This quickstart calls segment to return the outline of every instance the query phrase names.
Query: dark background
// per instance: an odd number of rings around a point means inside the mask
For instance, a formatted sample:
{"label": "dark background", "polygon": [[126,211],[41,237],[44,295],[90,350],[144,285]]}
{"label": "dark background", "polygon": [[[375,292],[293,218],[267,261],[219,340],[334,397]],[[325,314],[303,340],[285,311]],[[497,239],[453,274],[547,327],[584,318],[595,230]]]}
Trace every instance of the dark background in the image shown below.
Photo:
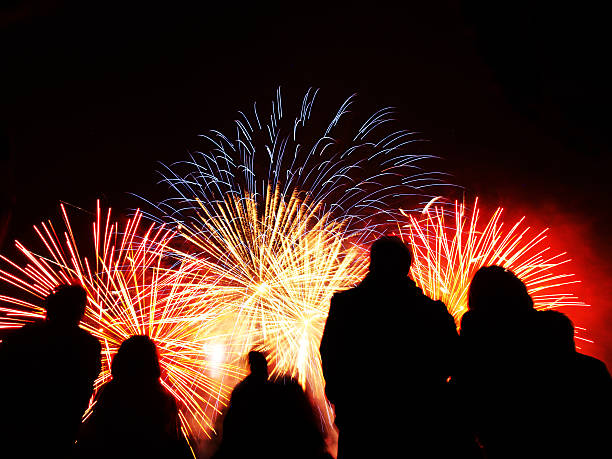
{"label": "dark background", "polygon": [[210,129],[230,130],[238,109],[249,109],[255,100],[266,109],[278,85],[290,100],[298,100],[309,86],[321,87],[319,104],[329,112],[356,91],[365,114],[386,105],[397,106],[401,125],[422,132],[431,142],[418,148],[445,157],[436,168],[453,173],[452,182],[465,186],[468,198],[478,195],[486,209],[504,205],[510,218],[526,215],[530,225],[539,228],[550,227],[552,249],[567,252],[573,262],[568,268],[584,281],[574,289],[592,308],[566,311],[594,342],[583,349],[612,364],[612,309],[607,298],[612,286],[609,198],[611,101],[609,61],[610,34],[604,10],[584,3],[563,6],[561,2],[499,2],[475,1],[423,2],[325,3],[293,2],[200,2],[200,7],[176,2],[124,5],[120,2],[3,1],[0,18],[0,57],[2,65],[0,168],[0,246],[10,255],[13,239],[30,239],[31,225],[47,218],[57,219],[59,200],[92,210],[96,198],[119,209],[139,205],[126,191],[156,197],[156,161],[172,162],[200,145],[196,136]]}

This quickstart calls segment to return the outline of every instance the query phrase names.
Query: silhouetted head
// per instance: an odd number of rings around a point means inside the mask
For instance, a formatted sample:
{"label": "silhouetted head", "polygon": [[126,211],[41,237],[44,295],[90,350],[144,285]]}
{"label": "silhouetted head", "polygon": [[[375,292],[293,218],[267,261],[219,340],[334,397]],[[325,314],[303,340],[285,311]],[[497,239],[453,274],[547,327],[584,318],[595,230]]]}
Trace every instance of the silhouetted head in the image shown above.
{"label": "silhouetted head", "polygon": [[574,331],[574,326],[568,316],[558,311],[552,310],[544,310],[537,313],[538,318],[540,339],[542,346],[547,350],[551,350],[555,353],[562,353],[566,354],[575,352]]}
{"label": "silhouetted head", "polygon": [[156,347],[154,343],[148,336],[142,335],[136,335],[130,337],[122,343],[117,353],[113,359],[111,367],[111,372],[113,379],[122,382],[126,381],[149,382],[158,380],[160,376],[160,365]]}
{"label": "silhouetted head", "polygon": [[369,272],[376,276],[397,278],[408,276],[412,260],[412,255],[410,250],[399,237],[391,236],[384,236],[375,241],[372,245],[370,251],[370,261]]}
{"label": "silhouetted head", "polygon": [[268,367],[267,360],[265,356],[262,352],[258,351],[250,351],[248,355],[248,361],[251,373],[253,375],[259,378],[266,379],[268,378]]}
{"label": "silhouetted head", "polygon": [[87,301],[87,294],[85,290],[81,285],[73,284],[58,285],[49,296],[45,299],[46,320],[54,324],[65,326],[77,326],[84,315]]}
{"label": "silhouetted head", "polygon": [[469,287],[468,300],[468,309],[472,311],[491,313],[511,313],[522,312],[533,310],[533,302],[527,291],[525,284],[511,271],[499,266],[489,266],[480,268],[474,276]]}

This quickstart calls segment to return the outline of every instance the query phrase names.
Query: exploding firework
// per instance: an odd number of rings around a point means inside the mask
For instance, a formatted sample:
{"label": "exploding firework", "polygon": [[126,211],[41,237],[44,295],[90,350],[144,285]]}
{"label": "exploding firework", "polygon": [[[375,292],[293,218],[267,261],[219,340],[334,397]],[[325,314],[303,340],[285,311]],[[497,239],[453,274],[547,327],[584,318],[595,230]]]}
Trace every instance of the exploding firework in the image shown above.
{"label": "exploding firework", "polygon": [[318,349],[333,292],[354,286],[368,270],[365,249],[375,238],[400,224],[403,238],[413,246],[412,276],[431,297],[443,300],[457,320],[465,310],[468,285],[477,268],[495,263],[511,269],[526,282],[538,308],[583,304],[562,289],[574,282],[570,274],[557,274],[558,268],[568,261],[564,254],[549,256],[545,231],[534,235],[520,221],[509,228],[502,226],[500,208],[481,226],[477,202],[470,214],[463,205],[456,204],[453,213],[443,204],[426,206],[423,217],[399,209],[399,202],[410,202],[416,209],[429,200],[436,187],[445,186],[441,173],[421,171],[420,166],[429,156],[410,153],[407,148],[418,139],[414,132],[392,130],[391,109],[379,110],[349,135],[353,96],[346,101],[319,132],[311,117],[317,91],[308,91],[294,118],[285,115],[279,92],[265,123],[256,109],[236,121],[236,135],[230,138],[216,131],[206,136],[209,148],[165,169],[164,178],[175,196],[154,206],[156,212],[148,216],[161,223],[144,227],[139,211],[122,228],[98,207],[93,229],[92,257],[83,256],[63,205],[64,230],[59,234],[49,222],[35,228],[44,248],[41,255],[15,243],[27,261],[23,266],[1,256],[10,269],[0,271],[0,279],[30,295],[30,300],[1,295],[0,328],[14,328],[45,317],[37,303],[57,285],[75,278],[87,289],[89,304],[82,326],[100,339],[104,352],[103,370],[95,385],[97,389],[110,378],[110,360],[123,340],[134,334],[148,334],[158,345],[165,387],[177,398],[186,435],[191,438],[214,432],[215,417],[227,404],[232,388],[245,374],[244,355],[254,347],[268,352],[272,375],[291,374],[315,397],[329,427],[334,423],[324,397],[324,385]]}
{"label": "exploding firework", "polygon": [[503,209],[498,207],[488,220],[481,221],[477,199],[471,211],[463,204],[455,203],[454,212],[449,212],[447,208],[432,203],[424,208],[421,217],[406,213],[407,222],[400,227],[403,240],[410,243],[413,252],[412,277],[428,296],[443,301],[458,323],[461,316],[467,309],[468,288],[474,273],[483,266],[498,265],[513,271],[526,285],[537,309],[545,309],[563,306],[586,306],[574,295],[566,290],[577,281],[573,274],[564,273],[559,269],[571,260],[563,253],[553,254],[547,243],[547,230],[536,232],[525,225],[525,217],[512,225],[505,225],[502,219]]}
{"label": "exploding firework", "polygon": [[[30,301],[4,295],[0,300],[13,307],[1,309],[0,328],[14,328],[45,317],[39,304],[57,285],[77,280],[88,292],[88,307],[82,325],[103,343],[103,369],[95,384],[96,390],[110,379],[110,363],[121,342],[135,334],[147,334],[157,343],[163,372],[162,384],[177,398],[186,435],[190,438],[213,433],[215,418],[227,404],[232,388],[246,374],[243,356],[254,347],[268,351],[273,375],[289,374],[299,380],[317,400],[329,426],[334,422],[324,400],[324,385],[318,349],[332,293],[355,285],[367,270],[360,249],[347,241],[341,224],[326,217],[317,206],[293,196],[287,203],[276,192],[271,198],[260,212],[254,199],[229,197],[214,217],[203,211],[201,225],[181,227],[183,239],[201,251],[188,254],[172,246],[174,234],[169,230],[152,225],[142,230],[141,214],[137,212],[122,228],[98,207],[93,229],[93,260],[79,253],[85,248],[78,244],[65,208],[61,205],[65,230],[59,233],[49,221],[34,228],[45,249],[42,254],[33,252],[17,241],[16,246],[28,262],[24,266],[0,256],[13,269],[0,271],[0,279],[34,297]],[[209,230],[207,239],[200,234],[203,226]]]}
{"label": "exploding firework", "polygon": [[[224,203],[228,195],[255,200],[262,209],[272,193],[287,201],[296,193],[305,196],[330,218],[343,223],[345,233],[355,240],[367,243],[386,231],[387,225],[401,217],[397,207],[410,201],[415,209],[420,209],[432,198],[440,194],[440,187],[448,187],[443,173],[423,170],[424,163],[435,156],[414,153],[414,144],[422,141],[414,131],[394,129],[393,108],[380,109],[361,124],[351,110],[355,102],[354,96],[347,99],[325,124],[319,123],[323,116],[311,117],[317,92],[309,89],[294,117],[285,113],[279,89],[270,114],[263,118],[255,105],[250,116],[240,112],[233,138],[215,130],[201,137],[206,141],[206,149],[192,154],[190,160],[163,167],[163,179],[173,191],[173,197],[153,206],[174,223],[181,225],[191,220],[200,225],[199,211],[205,207],[210,215],[216,215],[218,202]],[[151,216],[158,220],[159,211]]]}
{"label": "exploding firework", "polygon": [[365,274],[367,267],[361,247],[387,231],[388,225],[400,216],[397,204],[412,199],[417,207],[426,202],[433,187],[444,185],[442,174],[420,170],[421,162],[432,157],[409,152],[410,145],[419,140],[414,132],[393,129],[392,109],[381,109],[351,132],[353,97],[347,99],[321,128],[311,117],[317,91],[307,92],[295,117],[286,116],[279,91],[269,116],[262,118],[255,106],[251,116],[242,115],[236,123],[236,135],[231,138],[217,131],[205,136],[208,150],[192,154],[190,161],[178,162],[164,170],[164,180],[174,193],[173,197],[155,206],[183,239],[183,267],[193,273],[191,284],[207,304],[235,310],[235,319],[228,333],[245,354],[251,347],[261,347],[268,352],[273,375],[287,373],[297,378],[319,403],[329,428],[333,423],[324,395],[324,386],[318,349],[333,292],[354,286]]}
{"label": "exploding firework", "polygon": [[196,255],[187,256],[182,268],[192,276],[187,281],[192,292],[210,307],[231,311],[233,318],[226,332],[237,353],[246,354],[252,347],[268,351],[272,376],[289,374],[305,386],[325,410],[330,426],[333,422],[324,406],[324,385],[318,349],[333,292],[354,286],[365,274],[368,268],[362,250],[347,240],[341,224],[320,212],[320,205],[313,205],[294,194],[286,203],[278,191],[268,194],[269,199],[261,210],[253,197],[239,199],[230,195],[213,216],[202,206],[201,221],[180,228],[183,236],[199,249]]}
{"label": "exploding firework", "polygon": [[51,222],[44,223],[34,228],[44,247],[43,253],[34,253],[18,242],[16,246],[28,262],[22,266],[2,256],[2,260],[10,266],[10,271],[0,270],[0,279],[30,295],[31,301],[3,295],[0,300],[12,307],[1,308],[0,328],[14,328],[44,317],[44,310],[37,304],[59,284],[77,281],[87,290],[88,306],[81,326],[100,340],[103,352],[102,371],[95,384],[96,390],[110,379],[111,360],[123,341],[134,334],[146,334],[158,345],[162,370],[162,383],[177,399],[184,432],[188,438],[196,438],[200,433],[209,434],[213,429],[215,417],[227,403],[232,388],[246,373],[238,355],[233,355],[231,346],[225,346],[224,334],[227,329],[228,311],[217,305],[211,307],[195,295],[184,281],[186,273],[180,268],[166,267],[165,254],[173,250],[169,246],[173,235],[171,231],[154,225],[143,228],[139,211],[122,228],[112,220],[110,209],[104,216],[98,205],[96,220],[93,224],[93,260],[80,253],[85,247],[78,244],[66,211],[62,205],[65,230],[58,233]]}
{"label": "exploding firework", "polygon": [[[273,374],[288,373],[298,379],[319,402],[330,426],[332,422],[325,400],[318,348],[332,293],[356,284],[366,270],[358,243],[371,241],[399,215],[393,202],[415,195],[427,200],[428,188],[444,184],[440,174],[421,171],[420,164],[430,156],[409,153],[408,146],[418,140],[414,132],[390,129],[392,109],[379,110],[350,134],[350,110],[355,98],[350,97],[320,130],[311,116],[317,91],[308,91],[294,119],[284,115],[279,90],[266,123],[255,108],[251,117],[243,116],[236,123],[236,136],[232,139],[216,131],[205,137],[210,148],[166,169],[165,179],[176,195],[158,205],[152,219],[169,221],[175,234],[156,225],[140,232],[141,216],[138,212],[122,231],[99,211],[94,228],[93,265],[82,255],[64,208],[65,233],[58,235],[50,223],[36,229],[47,253],[39,255],[16,243],[28,263],[25,268],[3,257],[15,274],[3,270],[0,278],[41,300],[55,285],[76,277],[87,289],[90,305],[83,325],[102,341],[105,353],[104,370],[96,384],[96,388],[109,379],[110,358],[124,339],[136,333],[146,334],[158,342],[166,387],[178,398],[185,427],[211,433],[215,415],[226,405],[231,388],[244,373],[241,357],[254,346],[268,351]],[[12,307],[3,309],[1,327],[16,327],[45,315],[36,302],[5,296],[1,299]]]}

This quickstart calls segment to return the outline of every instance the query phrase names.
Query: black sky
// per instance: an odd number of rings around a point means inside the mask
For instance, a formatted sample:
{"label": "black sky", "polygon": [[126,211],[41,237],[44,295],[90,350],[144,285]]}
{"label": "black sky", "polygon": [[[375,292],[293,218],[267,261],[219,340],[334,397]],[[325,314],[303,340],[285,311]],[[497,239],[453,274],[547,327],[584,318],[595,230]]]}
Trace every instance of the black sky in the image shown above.
{"label": "black sky", "polygon": [[288,97],[299,98],[310,86],[321,87],[320,102],[331,110],[355,91],[366,111],[389,105],[397,107],[402,126],[419,131],[431,140],[425,148],[446,158],[438,167],[454,174],[453,182],[463,185],[471,196],[478,194],[489,207],[503,205],[514,215],[528,215],[534,225],[550,226],[555,237],[574,260],[585,284],[580,291],[598,312],[586,320],[592,338],[602,344],[593,351],[612,364],[611,309],[604,300],[612,285],[612,241],[607,231],[612,223],[609,211],[611,75],[607,63],[611,38],[603,9],[550,2],[509,2],[502,6],[486,1],[406,2],[343,3],[273,2],[223,3],[201,2],[199,7],[171,1],[161,5],[115,2],[11,1],[0,9],[0,45],[2,84],[0,121],[3,133],[0,167],[2,215],[6,236],[0,243],[7,251],[13,238],[24,238],[34,223],[57,215],[57,202],[64,201],[90,209],[97,197],[118,208],[138,205],[125,192],[155,195],[156,162],[178,160],[200,145],[196,136],[212,128],[229,130],[238,109],[248,109],[254,101],[267,105],[279,85]]}

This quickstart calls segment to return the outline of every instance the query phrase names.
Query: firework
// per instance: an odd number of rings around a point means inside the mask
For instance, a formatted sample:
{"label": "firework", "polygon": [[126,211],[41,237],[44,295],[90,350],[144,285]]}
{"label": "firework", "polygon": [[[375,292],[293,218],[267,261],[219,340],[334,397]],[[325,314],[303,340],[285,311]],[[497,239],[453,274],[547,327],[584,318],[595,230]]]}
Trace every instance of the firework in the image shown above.
{"label": "firework", "polygon": [[[103,369],[95,385],[96,390],[110,379],[110,363],[121,342],[135,334],[147,334],[157,343],[164,376],[161,383],[177,398],[186,435],[190,438],[214,433],[215,419],[227,404],[233,387],[246,374],[244,357],[253,347],[268,351],[273,375],[289,374],[300,381],[316,399],[329,427],[334,423],[324,399],[324,385],[318,349],[332,293],[356,284],[367,270],[360,249],[346,240],[342,225],[321,213],[321,205],[312,205],[295,195],[286,203],[278,193],[269,193],[270,198],[261,211],[254,199],[229,197],[213,217],[203,209],[200,225],[181,227],[182,239],[200,250],[190,253],[178,249],[171,231],[153,224],[143,229],[139,211],[122,228],[98,207],[93,229],[92,258],[83,255],[84,246],[78,244],[65,208],[61,206],[66,231],[58,232],[50,221],[34,228],[44,247],[43,253],[34,253],[18,242],[16,246],[28,262],[24,266],[0,256],[13,269],[0,271],[0,279],[32,296],[30,301],[6,295],[0,298],[8,307],[2,309],[1,328],[13,328],[44,317],[44,311],[38,304],[56,285],[76,279],[88,292],[88,305],[82,327],[97,337],[103,345]],[[202,237],[202,228],[206,228],[208,237]]]}
{"label": "firework", "polygon": [[223,309],[232,315],[226,334],[238,354],[246,354],[250,349],[258,348],[268,352],[272,376],[288,374],[297,379],[319,403],[330,427],[334,422],[325,403],[324,385],[318,349],[333,292],[354,286],[365,274],[368,268],[362,250],[348,241],[341,224],[321,212],[321,205],[311,204],[294,194],[286,203],[279,190],[266,194],[269,198],[262,209],[251,196],[240,199],[230,195],[224,203],[219,203],[214,215],[203,205],[199,221],[180,228],[182,236],[200,250],[194,255],[183,254],[186,258],[182,269],[191,276],[185,279],[195,295],[212,309]]}
{"label": "firework", "polygon": [[414,144],[422,141],[415,132],[395,128],[393,108],[380,109],[361,124],[351,110],[356,101],[354,96],[349,97],[325,123],[321,123],[322,116],[312,117],[318,90],[308,90],[294,116],[288,115],[284,109],[279,88],[269,115],[262,117],[255,104],[251,116],[241,113],[235,124],[235,136],[228,136],[216,130],[202,136],[207,149],[192,154],[190,160],[163,167],[162,176],[173,192],[173,196],[159,204],[150,203],[157,211],[150,216],[158,220],[160,213],[178,225],[191,221],[200,225],[199,211],[204,206],[212,216],[217,210],[216,203],[223,203],[228,195],[253,199],[263,208],[270,191],[287,202],[295,192],[305,196],[330,218],[343,223],[345,232],[353,239],[367,244],[384,232],[389,222],[395,222],[401,216],[398,211],[399,204],[409,202],[418,210],[447,184],[442,173],[421,169],[434,156],[414,152]]}
{"label": "firework", "polygon": [[419,140],[415,132],[393,129],[392,108],[381,109],[351,131],[355,121],[350,111],[355,99],[350,96],[323,126],[312,115],[317,91],[308,90],[294,118],[285,113],[279,90],[269,115],[262,119],[255,105],[251,116],[240,114],[233,138],[216,131],[204,136],[209,148],[205,151],[192,154],[191,159],[165,168],[163,176],[175,196],[157,205],[153,217],[170,223],[185,242],[181,255],[184,271],[191,271],[191,287],[200,291],[200,298],[210,306],[234,310],[235,319],[230,330],[231,341],[245,353],[253,347],[261,347],[268,352],[273,375],[288,373],[297,378],[319,403],[328,427],[333,424],[329,407],[325,403],[324,386],[318,349],[333,292],[354,286],[365,274],[368,267],[360,245],[366,245],[385,232],[388,225],[400,216],[396,204],[412,198],[419,207],[434,187],[444,185],[442,174],[420,170],[421,162],[432,157],[409,152],[410,145]]}
{"label": "firework", "polygon": [[[348,98],[320,129],[311,117],[317,91],[307,91],[295,119],[284,116],[280,90],[265,123],[255,107],[251,117],[243,115],[236,123],[236,137],[230,138],[217,131],[205,136],[210,149],[193,154],[190,160],[166,168],[164,181],[175,191],[175,197],[154,206],[153,220],[168,220],[177,236],[160,226],[152,226],[141,235],[139,212],[122,231],[99,211],[94,229],[93,265],[81,254],[64,208],[65,232],[59,237],[50,223],[36,229],[47,253],[41,256],[16,243],[28,262],[24,268],[4,258],[17,274],[2,271],[1,279],[42,299],[56,284],[77,277],[87,290],[91,302],[83,325],[103,342],[106,367],[96,384],[97,388],[107,380],[111,356],[123,340],[134,333],[146,333],[158,343],[167,388],[178,398],[183,419],[208,434],[213,430],[214,415],[226,405],[231,388],[244,373],[243,355],[254,346],[268,351],[273,375],[288,373],[298,379],[320,402],[329,427],[332,421],[324,396],[318,348],[332,293],[356,284],[367,269],[357,243],[372,241],[398,213],[394,202],[415,194],[424,200],[429,188],[443,184],[441,174],[424,172],[418,166],[430,156],[409,153],[406,148],[418,139],[414,132],[390,129],[392,109],[379,110],[351,133],[350,109],[355,98]],[[12,327],[43,317],[43,311],[33,302],[6,296],[1,299],[13,308],[5,308],[1,326]]]}
{"label": "firework", "polygon": [[455,203],[455,212],[448,212],[447,208],[432,203],[425,207],[420,217],[410,214],[404,214],[408,221],[401,226],[401,236],[412,246],[413,256],[411,275],[428,296],[443,301],[458,323],[462,315],[467,309],[467,300],[469,284],[476,271],[483,266],[498,265],[513,271],[526,285],[537,309],[545,309],[563,306],[585,306],[567,289],[577,281],[573,274],[564,273],[559,269],[571,260],[563,253],[553,254],[547,243],[547,230],[536,232],[526,226],[524,217],[514,224],[506,225],[502,219],[503,209],[498,207],[488,220],[481,221],[477,198],[472,209],[468,210],[464,204]]}
{"label": "firework", "polygon": [[392,109],[379,110],[352,132],[354,97],[348,98],[321,128],[313,114],[316,91],[307,91],[295,117],[286,116],[279,91],[265,122],[255,106],[251,115],[240,114],[234,137],[214,131],[204,137],[209,149],[191,154],[191,159],[165,167],[163,181],[170,186],[174,196],[160,203],[151,203],[154,211],[145,215],[157,223],[145,225],[139,211],[121,227],[98,207],[93,225],[93,244],[79,245],[63,205],[64,230],[58,233],[50,222],[35,228],[44,249],[36,254],[17,241],[16,246],[27,262],[22,265],[0,256],[10,268],[0,271],[0,279],[25,293],[29,300],[1,295],[0,328],[14,328],[45,316],[37,303],[59,284],[76,278],[87,289],[89,304],[82,325],[103,343],[103,370],[96,384],[96,390],[110,378],[110,362],[122,341],[134,334],[147,334],[157,343],[163,372],[162,383],[176,397],[187,438],[214,434],[215,418],[228,403],[233,386],[246,375],[244,356],[253,348],[267,351],[272,375],[291,374],[313,395],[329,429],[334,422],[325,398],[319,347],[332,293],[355,286],[367,272],[367,248],[374,239],[400,224],[402,237],[413,246],[414,258],[411,275],[429,296],[443,300],[458,321],[466,307],[468,285],[477,268],[495,263],[513,270],[526,284],[538,308],[583,304],[562,290],[574,281],[570,274],[557,274],[558,268],[568,261],[564,254],[549,256],[545,231],[532,235],[522,220],[509,228],[502,226],[500,208],[481,226],[477,202],[469,215],[464,205],[456,204],[453,213],[443,201],[430,201],[420,217],[398,206],[408,201],[411,208],[422,208],[446,184],[441,173],[424,171],[420,168],[430,156],[411,153],[408,148],[419,140],[415,132],[393,129]]}
{"label": "firework", "polygon": [[215,417],[228,402],[232,387],[246,374],[239,355],[233,356],[231,347],[224,345],[223,334],[226,330],[227,310],[217,307],[212,308],[193,295],[189,285],[183,282],[186,273],[179,267],[166,266],[165,255],[172,250],[169,245],[173,236],[170,230],[153,225],[143,228],[139,211],[123,227],[112,221],[110,209],[104,215],[98,205],[96,220],[93,224],[92,258],[82,255],[83,245],[79,246],[66,211],[62,205],[65,230],[59,233],[50,221],[34,228],[44,247],[43,254],[34,253],[18,242],[16,246],[28,262],[23,267],[3,256],[2,260],[10,266],[10,271],[0,270],[0,279],[30,295],[31,301],[3,295],[0,299],[9,306],[1,309],[0,328],[13,328],[44,317],[44,312],[38,303],[59,284],[77,280],[87,290],[88,304],[81,326],[100,340],[103,352],[102,371],[95,384],[96,390],[110,379],[110,361],[123,341],[134,334],[146,334],[158,345],[163,376],[162,383],[177,399],[185,435],[191,439],[213,431]]}

